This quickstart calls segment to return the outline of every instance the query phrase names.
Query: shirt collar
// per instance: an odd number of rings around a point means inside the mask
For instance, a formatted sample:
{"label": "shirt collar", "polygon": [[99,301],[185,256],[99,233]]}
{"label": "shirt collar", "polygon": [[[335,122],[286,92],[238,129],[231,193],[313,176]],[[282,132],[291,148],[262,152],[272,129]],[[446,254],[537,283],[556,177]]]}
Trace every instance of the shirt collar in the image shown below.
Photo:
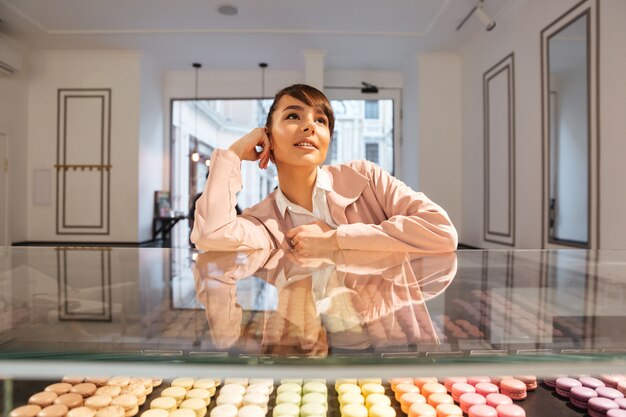
{"label": "shirt collar", "polygon": [[[331,181],[330,174],[318,166],[317,171],[316,181],[313,192],[315,194],[316,189],[320,189],[324,191],[332,191]],[[280,213],[284,217],[288,206],[292,204],[284,194],[279,186],[276,192],[276,203]]]}

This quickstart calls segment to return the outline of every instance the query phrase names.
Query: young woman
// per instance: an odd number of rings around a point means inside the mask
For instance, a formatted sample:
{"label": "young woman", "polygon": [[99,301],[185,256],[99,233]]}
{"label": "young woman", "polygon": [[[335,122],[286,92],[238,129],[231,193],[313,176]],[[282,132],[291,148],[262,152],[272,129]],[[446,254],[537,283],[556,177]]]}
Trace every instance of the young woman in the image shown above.
{"label": "young woman", "polygon": [[[265,127],[255,129],[232,144],[228,150],[217,149],[212,153],[210,174],[201,198],[197,201],[194,226],[191,239],[199,249],[219,251],[261,249],[277,249],[314,250],[343,249],[393,251],[448,252],[455,250],[457,245],[457,233],[445,211],[426,197],[423,193],[416,192],[374,164],[367,161],[356,161],[341,165],[320,167],[326,157],[334,125],[334,116],[329,101],[318,89],[297,83],[278,92],[270,109]],[[236,193],[242,189],[240,166],[242,160],[259,161],[260,168],[265,169],[271,161],[277,165],[279,188],[258,204],[246,210],[238,217],[236,213]]]}

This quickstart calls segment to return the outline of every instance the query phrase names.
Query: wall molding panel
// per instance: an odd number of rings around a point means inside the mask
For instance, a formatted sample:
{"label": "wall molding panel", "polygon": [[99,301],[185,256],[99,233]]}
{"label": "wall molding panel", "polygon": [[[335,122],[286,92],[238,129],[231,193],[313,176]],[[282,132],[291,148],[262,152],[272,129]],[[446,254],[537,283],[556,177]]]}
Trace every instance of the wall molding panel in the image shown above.
{"label": "wall molding panel", "polygon": [[61,235],[110,235],[110,171],[111,89],[58,89],[57,155],[55,168],[57,172],[56,201],[56,234]]}
{"label": "wall molding panel", "polygon": [[515,91],[514,64],[514,53],[511,53],[489,69],[483,74],[484,170],[484,223],[483,228],[485,241],[512,246],[515,245]]}

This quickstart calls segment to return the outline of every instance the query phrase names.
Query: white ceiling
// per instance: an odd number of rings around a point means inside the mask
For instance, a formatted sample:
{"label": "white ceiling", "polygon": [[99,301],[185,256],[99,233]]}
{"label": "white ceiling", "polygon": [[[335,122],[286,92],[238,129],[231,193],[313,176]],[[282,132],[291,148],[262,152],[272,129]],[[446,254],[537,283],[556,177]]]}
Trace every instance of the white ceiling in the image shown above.
{"label": "white ceiling", "polygon": [[[478,0],[196,0],[0,0],[0,30],[32,49],[139,49],[152,56],[162,69],[188,69],[193,61],[202,62],[205,68],[225,70],[254,69],[261,62],[268,62],[271,69],[297,69],[302,67],[302,50],[327,50],[325,65],[328,69],[398,70],[419,52],[455,52],[468,38],[485,29],[477,18],[470,18],[459,32],[456,28]],[[485,0],[485,9],[495,20],[513,0]],[[237,16],[222,16],[217,11],[218,5],[231,4],[241,9]],[[489,34],[497,37],[498,27]]]}

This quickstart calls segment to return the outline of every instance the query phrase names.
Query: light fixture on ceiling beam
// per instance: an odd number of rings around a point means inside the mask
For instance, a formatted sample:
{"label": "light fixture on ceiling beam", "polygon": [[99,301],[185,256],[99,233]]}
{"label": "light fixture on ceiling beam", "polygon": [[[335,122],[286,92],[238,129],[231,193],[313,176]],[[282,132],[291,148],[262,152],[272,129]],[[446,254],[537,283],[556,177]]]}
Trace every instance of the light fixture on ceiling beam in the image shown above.
{"label": "light fixture on ceiling beam", "polygon": [[490,31],[494,29],[497,23],[488,15],[484,9],[484,0],[480,0],[470,11],[460,23],[457,27],[455,31],[459,31],[470,17],[475,14],[479,20],[483,23],[486,31]]}
{"label": "light fixture on ceiling beam", "polygon": [[265,71],[268,66],[268,64],[264,62],[262,62],[257,65],[261,68],[261,99],[265,99]]}

